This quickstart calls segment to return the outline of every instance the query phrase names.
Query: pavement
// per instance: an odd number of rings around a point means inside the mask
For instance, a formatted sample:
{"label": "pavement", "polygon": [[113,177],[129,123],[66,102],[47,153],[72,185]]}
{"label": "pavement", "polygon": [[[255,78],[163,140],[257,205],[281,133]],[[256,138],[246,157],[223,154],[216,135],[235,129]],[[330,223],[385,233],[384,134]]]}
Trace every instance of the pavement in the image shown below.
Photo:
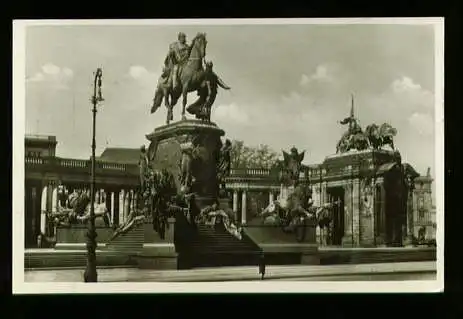
{"label": "pavement", "polygon": [[[404,262],[399,263],[364,264],[354,265],[331,265],[315,266],[309,265],[273,266],[266,266],[265,280],[316,281],[362,281],[391,280],[436,280],[436,262]],[[250,281],[260,280],[257,266],[253,267],[234,267],[204,268],[188,270],[149,270],[134,268],[98,268],[98,282],[173,282]],[[82,282],[84,269],[42,269],[38,270],[25,270],[24,282]]]}

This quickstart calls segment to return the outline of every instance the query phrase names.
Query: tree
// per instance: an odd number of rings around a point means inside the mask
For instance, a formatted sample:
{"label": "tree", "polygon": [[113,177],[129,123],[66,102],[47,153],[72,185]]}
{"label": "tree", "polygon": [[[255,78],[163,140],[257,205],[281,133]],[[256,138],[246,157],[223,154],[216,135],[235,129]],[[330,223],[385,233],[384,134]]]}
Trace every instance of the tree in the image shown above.
{"label": "tree", "polygon": [[237,140],[232,140],[231,161],[231,166],[234,168],[264,168],[269,169],[276,165],[279,156],[280,155],[268,146],[269,145],[261,144],[258,146],[246,146],[243,141]]}

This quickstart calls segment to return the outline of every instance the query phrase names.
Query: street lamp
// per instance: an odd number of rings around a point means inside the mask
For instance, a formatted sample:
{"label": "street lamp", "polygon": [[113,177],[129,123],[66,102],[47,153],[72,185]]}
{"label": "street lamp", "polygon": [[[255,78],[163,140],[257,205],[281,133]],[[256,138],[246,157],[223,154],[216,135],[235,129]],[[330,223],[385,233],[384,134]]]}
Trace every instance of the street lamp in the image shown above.
{"label": "street lamp", "polygon": [[91,100],[93,107],[92,111],[93,113],[92,147],[91,168],[91,185],[90,194],[91,198],[90,205],[90,217],[88,223],[87,242],[86,246],[87,250],[87,263],[84,275],[84,282],[97,282],[96,257],[96,238],[97,236],[95,226],[95,214],[94,210],[95,198],[95,155],[96,143],[95,139],[97,106],[98,102],[104,101],[101,94],[102,74],[102,69],[98,68],[95,74],[94,83],[94,91]]}

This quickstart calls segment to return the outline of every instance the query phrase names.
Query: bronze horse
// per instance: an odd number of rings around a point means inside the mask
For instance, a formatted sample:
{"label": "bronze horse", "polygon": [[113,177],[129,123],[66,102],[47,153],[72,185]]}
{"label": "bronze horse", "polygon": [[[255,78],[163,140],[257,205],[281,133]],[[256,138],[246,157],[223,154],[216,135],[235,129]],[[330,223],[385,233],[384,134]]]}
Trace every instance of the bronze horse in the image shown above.
{"label": "bronze horse", "polygon": [[[187,62],[179,67],[179,85],[173,90],[172,80],[170,74],[173,67],[172,59],[169,55],[166,59],[166,65],[164,69],[163,75],[158,82],[151,110],[152,114],[160,107],[163,97],[168,111],[166,123],[168,124],[173,118],[173,108],[177,103],[181,95],[182,97],[182,120],[186,120],[185,113],[188,93],[197,91],[200,96],[204,96],[205,88],[209,88],[210,82],[208,85],[209,72],[203,69],[203,63],[206,53],[207,40],[205,33],[198,33],[192,41],[189,56]],[[216,94],[217,90],[207,90],[208,94]],[[215,100],[215,95],[213,98],[209,96],[206,100]]]}
{"label": "bronze horse", "polygon": [[383,146],[388,145],[394,150],[395,149],[393,140],[397,133],[397,130],[387,123],[384,123],[380,126],[374,124],[368,125],[365,130],[365,134],[373,148],[377,150],[382,148]]}

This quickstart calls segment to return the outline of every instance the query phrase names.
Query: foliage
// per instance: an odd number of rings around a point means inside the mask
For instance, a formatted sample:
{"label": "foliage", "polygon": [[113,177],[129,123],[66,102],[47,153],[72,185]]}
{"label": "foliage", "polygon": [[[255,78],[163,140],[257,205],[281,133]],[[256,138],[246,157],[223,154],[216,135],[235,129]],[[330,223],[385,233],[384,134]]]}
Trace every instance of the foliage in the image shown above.
{"label": "foliage", "polygon": [[231,166],[234,168],[265,168],[269,169],[276,165],[278,160],[279,154],[268,146],[269,145],[261,144],[258,146],[249,146],[245,145],[243,141],[237,140],[232,140],[231,161]]}

